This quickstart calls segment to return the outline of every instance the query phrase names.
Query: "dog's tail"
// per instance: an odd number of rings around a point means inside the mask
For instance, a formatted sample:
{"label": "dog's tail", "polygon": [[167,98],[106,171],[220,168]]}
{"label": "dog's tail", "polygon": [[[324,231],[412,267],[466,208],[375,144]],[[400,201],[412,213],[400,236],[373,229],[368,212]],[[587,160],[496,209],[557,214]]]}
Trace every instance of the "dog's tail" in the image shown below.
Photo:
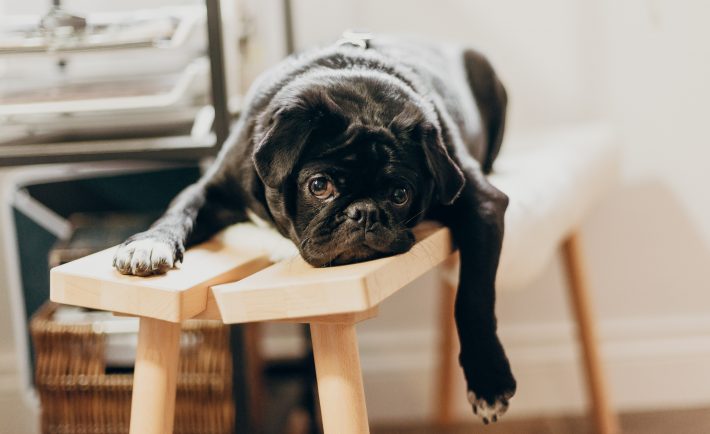
{"label": "dog's tail", "polygon": [[505,89],[487,58],[475,50],[468,49],[463,52],[466,73],[471,89],[481,115],[487,146],[485,157],[481,163],[484,173],[490,173],[494,162],[499,152],[502,142],[505,124],[508,97]]}

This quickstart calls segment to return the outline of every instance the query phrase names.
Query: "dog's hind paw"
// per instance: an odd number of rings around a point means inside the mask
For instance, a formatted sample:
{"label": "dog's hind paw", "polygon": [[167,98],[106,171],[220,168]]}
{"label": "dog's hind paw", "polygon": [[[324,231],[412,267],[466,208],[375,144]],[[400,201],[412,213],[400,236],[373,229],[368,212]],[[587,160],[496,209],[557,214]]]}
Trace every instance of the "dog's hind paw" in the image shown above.
{"label": "dog's hind paw", "polygon": [[472,407],[474,413],[486,424],[500,420],[503,415],[507,410],[509,406],[509,399],[512,395],[508,396],[507,394],[496,398],[492,404],[482,398],[478,398],[474,392],[469,390],[467,396],[468,400]]}
{"label": "dog's hind paw", "polygon": [[141,276],[146,276],[165,273],[169,269],[173,268],[175,264],[179,261],[180,253],[172,243],[155,238],[149,237],[132,241],[130,240],[120,246],[115,253],[113,264],[118,271],[123,274]]}

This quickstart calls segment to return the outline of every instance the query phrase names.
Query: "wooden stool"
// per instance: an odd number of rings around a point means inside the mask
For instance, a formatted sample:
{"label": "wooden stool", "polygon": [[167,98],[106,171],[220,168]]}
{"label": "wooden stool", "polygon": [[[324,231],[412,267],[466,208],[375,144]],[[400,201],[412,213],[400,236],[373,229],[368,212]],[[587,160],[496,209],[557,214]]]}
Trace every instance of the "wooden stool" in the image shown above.
{"label": "wooden stool", "polygon": [[[161,276],[146,278],[121,275],[111,268],[113,248],[51,270],[51,299],[56,302],[141,316],[131,423],[131,434],[170,433],[172,428],[179,323],[190,318],[210,318],[232,323],[279,321],[310,323],[325,434],[368,433],[368,427],[354,324],[377,315],[377,306],[399,289],[452,256],[449,230],[426,224],[417,228],[417,243],[409,253],[353,265],[314,269],[298,258],[271,265],[265,252],[254,251],[252,246],[228,247],[215,240],[188,250],[183,267]],[[610,405],[601,366],[578,235],[579,228],[586,213],[611,188],[616,175],[616,155],[609,130],[600,124],[572,126],[535,137],[504,149],[490,180],[510,197],[497,285],[498,291],[524,287],[541,272],[557,250],[562,248],[571,299],[580,336],[592,411],[598,434],[617,434],[619,426]],[[444,278],[440,335],[440,365],[435,416],[442,425],[452,421],[452,384],[454,364],[454,346],[452,314],[455,280]],[[456,263],[455,257],[446,262],[449,268]]]}
{"label": "wooden stool", "polygon": [[355,327],[356,323],[376,316],[379,304],[404,286],[438,265],[453,253],[448,229],[424,223],[415,229],[417,243],[408,253],[357,264],[328,268],[314,269],[298,257],[271,266],[265,254],[244,246],[243,250],[225,246],[214,240],[186,251],[183,266],[164,275],[145,278],[121,275],[111,267],[114,248],[54,268],[51,272],[51,299],[56,302],[138,316],[140,321],[130,425],[130,434],[164,434],[172,432],[174,413],[180,322],[190,318],[217,319],[229,324],[274,321],[310,324],[323,423],[325,434],[363,434],[369,431]]}

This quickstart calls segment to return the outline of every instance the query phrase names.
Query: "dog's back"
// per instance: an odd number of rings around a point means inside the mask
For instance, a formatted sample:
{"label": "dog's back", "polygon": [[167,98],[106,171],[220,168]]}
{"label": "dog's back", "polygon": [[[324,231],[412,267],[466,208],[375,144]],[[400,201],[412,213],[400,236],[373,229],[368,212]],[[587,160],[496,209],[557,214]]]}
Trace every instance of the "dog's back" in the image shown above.
{"label": "dog's back", "polygon": [[[416,39],[385,36],[375,36],[365,48],[334,44],[293,55],[281,62],[269,71],[254,85],[247,105],[252,113],[258,113],[287,82],[320,68],[345,69],[356,68],[382,71],[400,77],[405,77],[405,81],[417,81],[419,90],[427,93],[429,98],[438,99],[444,112],[439,116],[449,116],[456,129],[447,133],[458,135],[466,148],[466,153],[478,161],[485,172],[489,172],[501,146],[507,101],[506,93],[487,59],[478,52],[453,45],[437,44]],[[468,156],[460,155],[460,150],[453,150],[463,161]]]}

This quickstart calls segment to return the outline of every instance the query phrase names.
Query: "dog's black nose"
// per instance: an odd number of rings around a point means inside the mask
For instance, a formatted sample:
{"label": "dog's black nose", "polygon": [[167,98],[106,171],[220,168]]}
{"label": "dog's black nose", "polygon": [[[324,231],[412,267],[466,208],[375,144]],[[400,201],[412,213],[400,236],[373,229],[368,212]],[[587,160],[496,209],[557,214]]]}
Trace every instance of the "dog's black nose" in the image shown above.
{"label": "dog's black nose", "polygon": [[347,207],[345,212],[348,218],[355,221],[368,230],[376,223],[379,221],[379,211],[376,205],[371,201],[360,201],[353,203]]}

